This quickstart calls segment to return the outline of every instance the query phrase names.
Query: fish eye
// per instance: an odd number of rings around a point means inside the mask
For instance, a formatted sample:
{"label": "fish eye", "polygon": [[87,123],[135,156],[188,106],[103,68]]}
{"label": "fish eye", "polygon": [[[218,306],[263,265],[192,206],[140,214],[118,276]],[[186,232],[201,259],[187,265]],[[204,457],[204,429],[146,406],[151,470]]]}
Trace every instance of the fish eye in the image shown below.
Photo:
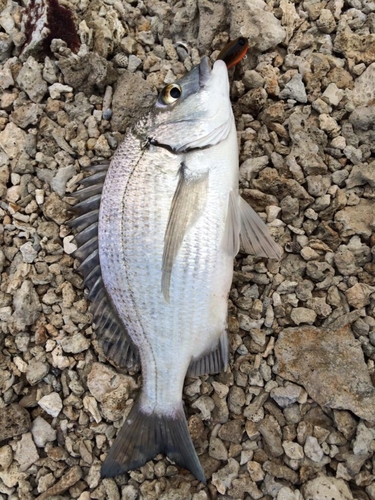
{"label": "fish eye", "polygon": [[163,103],[168,105],[172,104],[178,100],[181,96],[182,90],[180,86],[180,85],[173,83],[175,84],[170,84],[165,87],[164,88],[161,93],[161,98]]}

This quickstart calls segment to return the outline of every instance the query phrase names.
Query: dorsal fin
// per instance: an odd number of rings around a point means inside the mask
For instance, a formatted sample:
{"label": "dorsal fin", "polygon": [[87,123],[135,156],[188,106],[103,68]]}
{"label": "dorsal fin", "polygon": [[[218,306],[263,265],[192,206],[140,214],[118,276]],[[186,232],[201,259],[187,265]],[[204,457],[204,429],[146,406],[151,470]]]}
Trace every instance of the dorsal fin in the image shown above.
{"label": "dorsal fin", "polygon": [[102,279],[98,246],[98,226],[100,199],[109,162],[91,166],[90,170],[94,173],[80,182],[84,187],[74,193],[73,197],[80,201],[70,209],[76,216],[67,224],[74,230],[77,249],[72,255],[80,261],[79,271],[84,276],[84,285],[87,289],[87,297],[91,302],[90,309],[93,315],[93,320],[96,331],[97,340],[106,357],[117,366],[123,368],[134,368],[139,362],[138,351],[130,339],[105,289]]}

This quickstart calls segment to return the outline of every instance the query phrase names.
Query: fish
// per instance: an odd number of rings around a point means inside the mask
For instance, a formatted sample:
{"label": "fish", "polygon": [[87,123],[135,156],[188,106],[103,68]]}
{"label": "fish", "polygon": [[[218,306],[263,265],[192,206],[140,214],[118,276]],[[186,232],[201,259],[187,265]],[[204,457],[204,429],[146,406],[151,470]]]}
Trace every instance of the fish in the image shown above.
{"label": "fish", "polygon": [[234,40],[229,42],[228,42],[220,52],[216,60],[223,60],[226,64],[228,69],[233,67],[245,57],[249,47],[248,40],[243,37],[239,37]]}
{"label": "fish", "polygon": [[141,389],[101,468],[101,477],[113,477],[141,466],[161,453],[205,484],[206,478],[189,433],[182,400],[184,377],[218,373],[227,368],[229,359],[227,324],[228,297],[232,281],[234,258],[240,249],[254,255],[278,259],[283,251],[270,235],[264,222],[239,194],[239,172],[237,134],[230,100],[227,65],[220,59],[212,65],[206,56],[200,63],[180,79],[162,89],[154,105],[131,125],[109,164],[103,163],[91,167],[91,174],[82,181],[83,186],[74,193],[78,202],[73,208],[76,216],[71,222],[78,248],[73,255],[80,261],[79,271],[83,274],[98,339],[106,357],[119,368],[141,366],[143,381]]}

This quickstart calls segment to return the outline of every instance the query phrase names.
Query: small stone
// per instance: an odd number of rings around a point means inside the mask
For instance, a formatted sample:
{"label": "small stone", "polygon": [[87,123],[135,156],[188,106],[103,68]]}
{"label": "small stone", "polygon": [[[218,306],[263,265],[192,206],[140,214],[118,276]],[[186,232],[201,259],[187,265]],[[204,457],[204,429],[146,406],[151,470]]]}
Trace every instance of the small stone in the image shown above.
{"label": "small stone", "polygon": [[59,99],[61,95],[61,93],[68,93],[73,91],[73,88],[70,86],[55,82],[48,89],[51,98],[54,99]]}
{"label": "small stone", "polygon": [[215,437],[211,437],[210,441],[209,442],[209,455],[213,458],[217,459],[218,460],[227,460],[228,458],[228,452],[223,442],[219,438]]}
{"label": "small stone", "polygon": [[0,133],[0,147],[3,149],[10,159],[17,158],[20,156],[25,146],[26,140],[26,133],[14,123],[10,121]]}
{"label": "small stone", "polygon": [[267,10],[267,4],[261,0],[256,2],[248,2],[244,3],[239,0],[232,0],[229,5],[230,30],[229,34],[231,39],[235,39],[239,35],[250,38],[259,51],[264,52],[271,48],[275,47],[283,41],[286,35],[286,31],[281,25],[280,20],[276,18],[274,14]]}
{"label": "small stone", "polygon": [[304,453],[303,449],[301,445],[297,443],[288,441],[284,441],[282,444],[284,450],[286,455],[290,458],[294,460],[299,460],[303,459],[304,455]]}
{"label": "small stone", "polygon": [[335,83],[330,83],[322,95],[322,99],[323,99],[328,103],[333,106],[337,106],[340,102],[344,96],[344,92],[341,88],[340,90]]}
{"label": "small stone", "polygon": [[299,102],[303,103],[307,103],[307,97],[305,88],[304,84],[302,80],[302,74],[295,74],[292,78],[285,86],[283,90],[280,92],[279,97],[282,99],[294,99]]}
{"label": "small stone", "polygon": [[373,231],[371,226],[375,218],[375,205],[372,200],[361,199],[358,205],[352,206],[348,206],[336,213],[334,218],[336,222],[343,224],[343,228],[341,232],[343,237],[357,235],[365,237],[366,239],[370,237]]}
{"label": "small stone", "polygon": [[349,304],[350,305],[357,309],[364,307],[370,303],[370,296],[375,290],[375,288],[370,286],[363,283],[357,283],[352,287],[346,290],[345,294]]}
{"label": "small stone", "polygon": [[299,490],[294,491],[290,488],[285,486],[281,488],[277,494],[276,500],[302,500],[301,497]]}
{"label": "small stone", "polygon": [[87,385],[94,398],[101,403],[101,409],[104,417],[111,421],[115,421],[122,417],[126,406],[126,402],[131,396],[137,387],[136,383],[132,377],[116,373],[113,369],[100,363],[93,363],[92,367],[87,379]]}
{"label": "small stone", "polygon": [[0,410],[0,442],[5,440],[25,433],[29,430],[31,425],[30,416],[27,410],[15,403],[12,404]]}
{"label": "small stone", "polygon": [[373,441],[374,436],[370,429],[366,427],[366,426],[362,421],[358,424],[356,437],[353,444],[353,453],[356,455],[363,454],[367,454],[371,449],[371,445]]}
{"label": "small stone", "polygon": [[304,484],[301,489],[305,499],[334,500],[353,500],[353,497],[347,485],[344,480],[326,476],[320,476]]}
{"label": "small stone", "polygon": [[49,365],[46,363],[35,361],[31,361],[28,366],[27,369],[26,373],[26,377],[30,385],[35,385],[43,379],[49,372]]}
{"label": "small stone", "polygon": [[231,487],[233,479],[237,478],[239,470],[239,464],[234,458],[229,458],[228,463],[225,467],[221,468],[218,472],[215,472],[212,476],[212,483],[216,488],[220,494],[224,495],[227,489]]}
{"label": "small stone", "polygon": [[39,416],[38,415],[32,423],[31,432],[33,436],[34,441],[37,447],[44,448],[47,442],[53,442],[56,438],[56,430],[52,428],[52,427],[46,420]]}
{"label": "small stone", "polygon": [[64,352],[76,354],[84,351],[88,349],[90,345],[90,340],[86,338],[80,333],[74,334],[76,335],[65,337],[61,342],[61,346]]}
{"label": "small stone", "polygon": [[20,246],[20,250],[22,254],[23,260],[23,262],[30,263],[34,262],[34,261],[38,254],[38,252],[34,247],[31,241],[29,241]]}
{"label": "small stone", "polygon": [[63,240],[63,244],[64,252],[69,255],[76,251],[77,250],[77,246],[74,239],[74,235],[68,235],[70,236],[66,236]]}
{"label": "small stone", "polygon": [[242,425],[241,421],[237,420],[230,420],[222,425],[219,430],[218,435],[222,440],[231,442],[232,443],[241,443],[243,431]]}
{"label": "small stone", "polygon": [[60,480],[46,491],[36,498],[36,500],[46,500],[52,497],[56,497],[63,493],[77,483],[81,479],[82,475],[82,469],[78,465],[74,465],[69,469],[67,473],[62,476]]}
{"label": "small stone", "polygon": [[283,455],[283,450],[281,442],[281,432],[280,427],[276,420],[271,416],[267,415],[259,424],[258,428],[270,452],[271,456],[276,457]]}
{"label": "small stone", "polygon": [[324,455],[324,453],[321,447],[318,442],[317,438],[313,436],[307,436],[305,443],[304,448],[305,455],[313,461],[319,463],[322,459]]}
{"label": "small stone", "polygon": [[128,64],[128,68],[129,72],[133,73],[141,66],[142,62],[142,60],[136,56],[132,54],[130,56],[129,54]]}
{"label": "small stone", "polygon": [[346,157],[355,165],[359,164],[362,160],[362,150],[351,145],[347,145],[344,149],[343,151]]}
{"label": "small stone", "polygon": [[13,454],[11,446],[7,445],[6,445],[0,448],[0,467],[2,471],[3,471],[7,470],[10,466],[13,460]]}
{"label": "small stone", "polygon": [[280,407],[284,408],[289,406],[297,402],[301,397],[304,391],[301,387],[294,384],[289,384],[284,387],[278,387],[271,390],[270,395]]}
{"label": "small stone", "polygon": [[23,434],[20,441],[17,441],[14,457],[20,465],[19,469],[21,472],[25,471],[40,458],[39,457],[36,447],[32,438],[32,434],[29,432],[24,434]]}
{"label": "small stone", "polygon": [[309,324],[314,324],[317,315],[316,314],[312,309],[310,309],[303,307],[299,307],[292,309],[291,316],[291,318],[296,325],[299,325],[304,323]]}
{"label": "small stone", "polygon": [[59,168],[51,183],[51,188],[62,198],[65,194],[67,181],[73,177],[77,173],[73,165],[67,165],[69,166]]}
{"label": "small stone", "polygon": [[335,30],[336,26],[336,22],[331,10],[327,9],[322,9],[319,17],[316,22],[317,25],[320,30],[324,33],[331,33]]}
{"label": "small stone", "polygon": [[63,406],[61,398],[59,394],[55,392],[53,392],[48,395],[44,396],[38,401],[38,404],[45,412],[54,417],[57,417],[62,409]]}
{"label": "small stone", "polygon": [[23,65],[21,70],[17,78],[17,82],[21,89],[25,91],[29,97],[33,102],[37,103],[41,102],[47,92],[47,83],[43,80],[42,75],[41,69],[38,62],[31,56],[30,56]]}
{"label": "small stone", "polygon": [[249,461],[247,464],[247,469],[249,473],[250,477],[252,481],[257,482],[263,481],[265,474],[261,466],[258,462],[253,461]]}

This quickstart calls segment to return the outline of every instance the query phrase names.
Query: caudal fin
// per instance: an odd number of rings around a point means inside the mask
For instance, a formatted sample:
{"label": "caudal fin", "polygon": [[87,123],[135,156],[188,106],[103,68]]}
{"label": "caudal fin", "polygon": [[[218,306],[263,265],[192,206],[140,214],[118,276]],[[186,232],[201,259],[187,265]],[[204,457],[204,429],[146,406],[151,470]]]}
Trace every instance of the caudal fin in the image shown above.
{"label": "caudal fin", "polygon": [[206,484],[204,473],[193,445],[182,406],[172,415],[160,415],[155,413],[147,414],[142,411],[140,405],[136,402],[123,426],[117,436],[101,468],[101,474],[102,478],[115,476],[142,466],[148,461],[154,458],[157,454],[162,453],[167,456],[179,466],[188,470],[202,483]]}

